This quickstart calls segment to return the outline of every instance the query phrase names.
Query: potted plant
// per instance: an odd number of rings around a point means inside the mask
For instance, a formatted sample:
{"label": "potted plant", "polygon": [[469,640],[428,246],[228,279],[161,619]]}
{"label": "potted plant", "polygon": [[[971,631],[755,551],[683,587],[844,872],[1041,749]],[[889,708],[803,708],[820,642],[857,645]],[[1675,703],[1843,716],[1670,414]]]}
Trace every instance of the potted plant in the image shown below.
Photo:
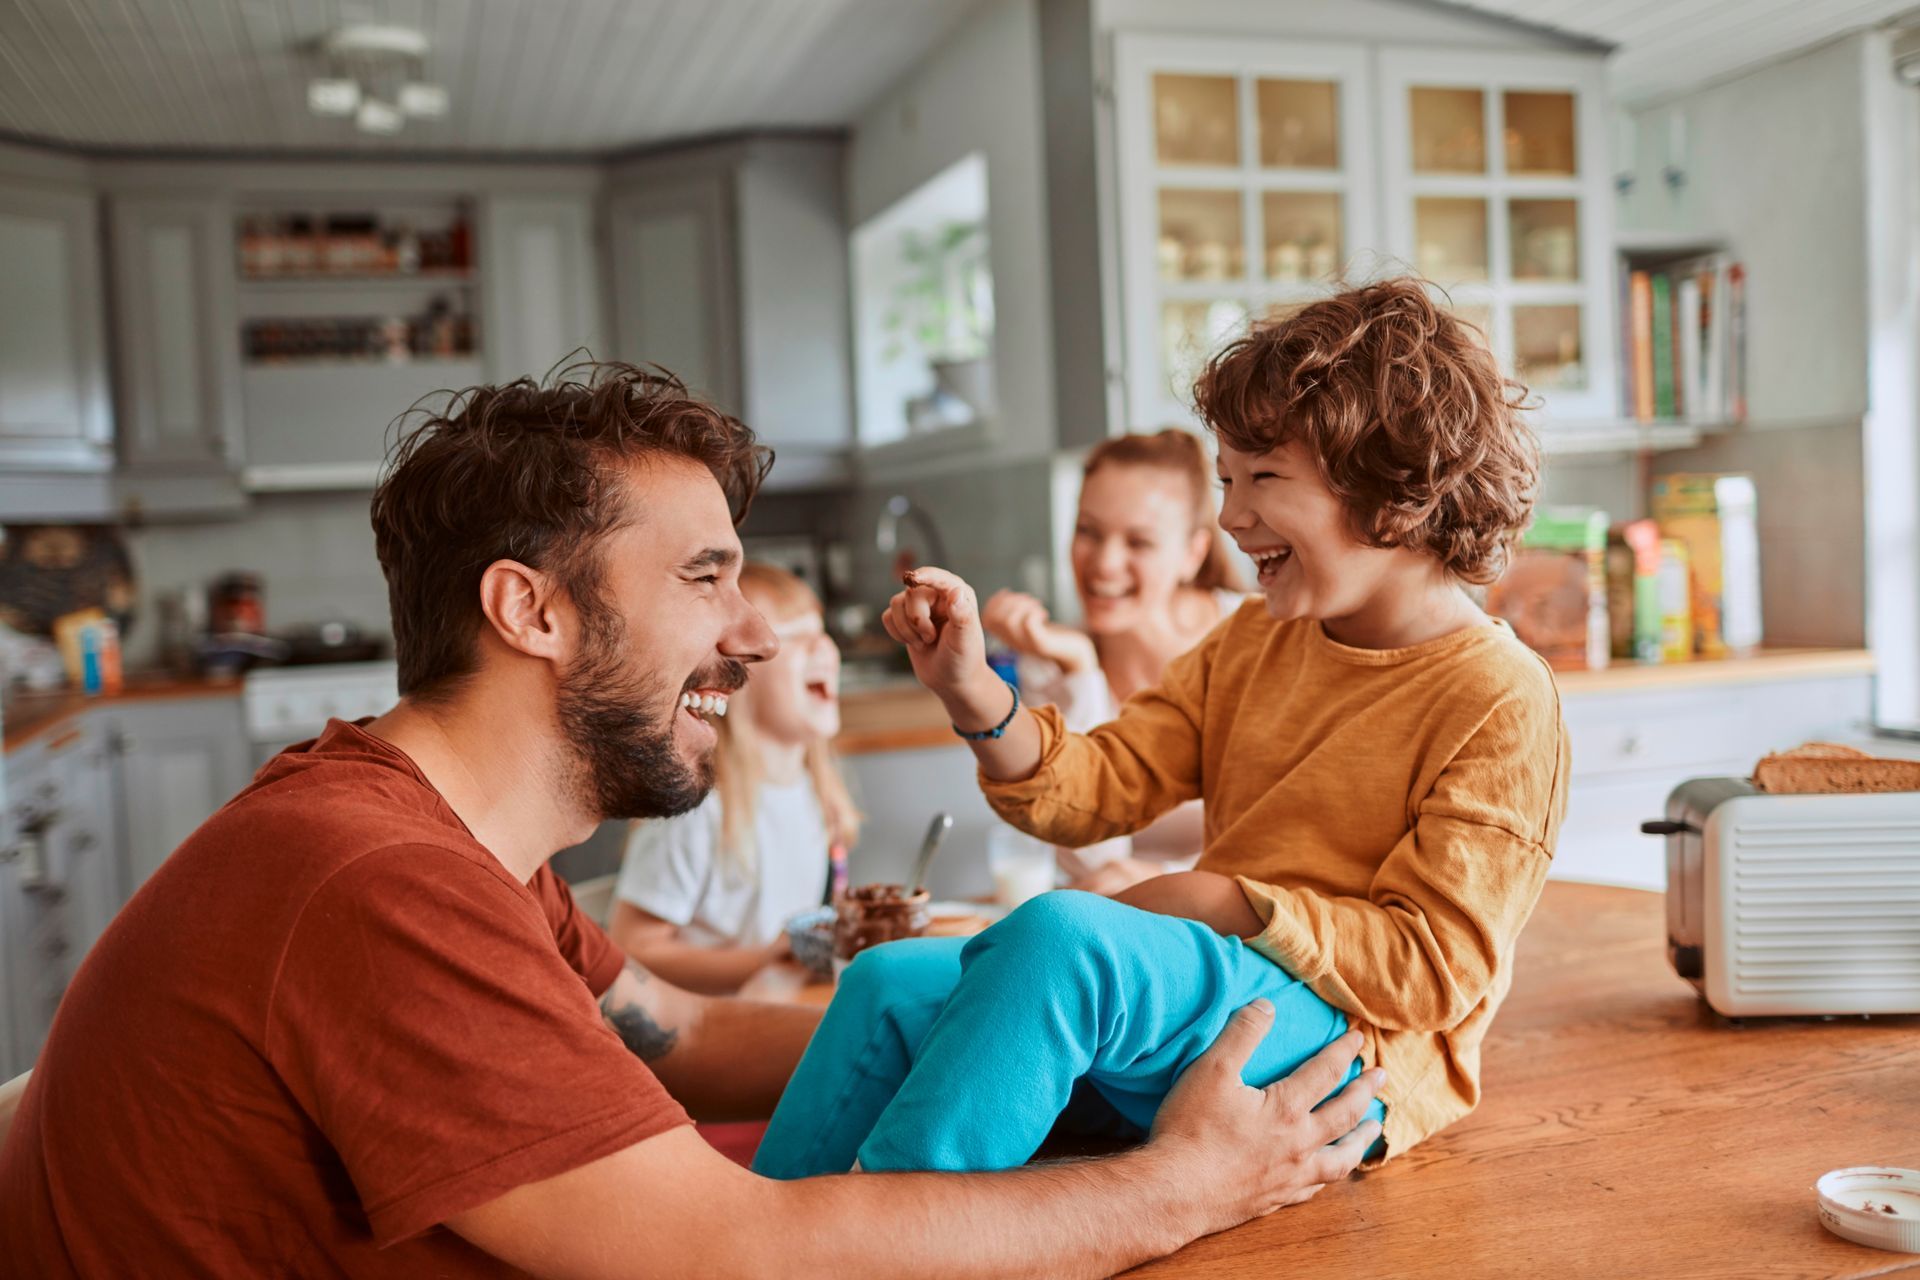
{"label": "potted plant", "polygon": [[994,323],[991,273],[988,261],[986,227],[983,221],[949,221],[930,230],[903,229],[900,256],[909,273],[895,289],[885,324],[891,339],[885,355],[890,361],[905,354],[909,341],[926,360],[937,384],[932,392],[909,405],[908,421],[932,425],[953,425],[991,415],[994,401],[992,341]]}

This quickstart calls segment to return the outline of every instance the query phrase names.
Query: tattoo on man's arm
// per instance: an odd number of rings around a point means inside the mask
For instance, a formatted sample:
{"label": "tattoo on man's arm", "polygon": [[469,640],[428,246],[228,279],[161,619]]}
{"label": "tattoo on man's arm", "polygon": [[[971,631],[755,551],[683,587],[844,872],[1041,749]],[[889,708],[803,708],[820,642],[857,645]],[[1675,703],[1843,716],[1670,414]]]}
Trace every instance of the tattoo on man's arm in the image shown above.
{"label": "tattoo on man's arm", "polygon": [[[600,1003],[604,1018],[630,1051],[646,1062],[657,1061],[671,1051],[678,1039],[679,1030],[663,1027],[640,1003],[619,1000],[616,988],[609,990]],[[630,959],[626,962],[626,971],[633,974],[637,981],[645,983],[649,976],[645,969]]]}

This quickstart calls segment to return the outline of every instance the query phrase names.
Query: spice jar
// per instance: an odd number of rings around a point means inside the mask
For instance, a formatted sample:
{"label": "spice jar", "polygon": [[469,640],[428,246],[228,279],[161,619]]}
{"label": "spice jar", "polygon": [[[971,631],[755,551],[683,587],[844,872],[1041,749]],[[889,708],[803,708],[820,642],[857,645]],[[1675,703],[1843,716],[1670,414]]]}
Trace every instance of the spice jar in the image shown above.
{"label": "spice jar", "polygon": [[215,580],[209,591],[208,612],[209,629],[215,633],[240,633],[258,635],[265,632],[263,591],[258,575],[235,571]]}

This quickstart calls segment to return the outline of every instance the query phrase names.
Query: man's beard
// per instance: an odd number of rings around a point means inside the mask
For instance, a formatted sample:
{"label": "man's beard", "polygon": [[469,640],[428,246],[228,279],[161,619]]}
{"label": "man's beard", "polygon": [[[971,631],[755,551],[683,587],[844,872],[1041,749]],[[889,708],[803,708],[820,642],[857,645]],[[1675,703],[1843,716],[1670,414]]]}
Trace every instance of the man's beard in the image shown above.
{"label": "man's beard", "polygon": [[[674,748],[674,717],[680,714],[678,700],[665,698],[666,682],[641,670],[625,656],[624,627],[614,612],[597,601],[582,607],[583,652],[560,678],[556,706],[560,728],[575,757],[574,783],[578,800],[603,820],[671,817],[690,811],[703,801],[714,783],[711,753],[690,765]],[[737,689],[746,682],[745,666],[728,658],[695,674],[682,688]],[[652,710],[665,704],[664,716]]]}

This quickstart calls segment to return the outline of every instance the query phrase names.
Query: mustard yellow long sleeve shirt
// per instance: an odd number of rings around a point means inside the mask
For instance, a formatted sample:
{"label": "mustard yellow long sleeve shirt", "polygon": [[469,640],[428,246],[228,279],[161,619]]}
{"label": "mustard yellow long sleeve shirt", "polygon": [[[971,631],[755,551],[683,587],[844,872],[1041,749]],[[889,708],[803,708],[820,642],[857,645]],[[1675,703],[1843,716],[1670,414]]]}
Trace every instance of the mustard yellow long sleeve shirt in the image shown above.
{"label": "mustard yellow long sleeve shirt", "polygon": [[1161,683],[1127,701],[1115,720],[1084,735],[1066,733],[1052,708],[1037,708],[1043,758],[1035,775],[1012,784],[981,779],[986,797],[1003,819],[1049,842],[1080,845],[1135,831],[1180,802],[1203,797],[1205,843],[1198,869],[1234,876],[1267,926],[1250,944],[1293,974],[1367,1033],[1366,1060],[1387,1068],[1385,1137],[1396,1154],[1469,1113],[1479,1100],[1480,1046],[1492,1017],[1511,985],[1514,942],[1538,899],[1565,806],[1568,750],[1556,687],[1545,664],[1497,622],[1404,649],[1366,650],[1339,645],[1314,621],[1275,623],[1256,599],[1169,667]]}

